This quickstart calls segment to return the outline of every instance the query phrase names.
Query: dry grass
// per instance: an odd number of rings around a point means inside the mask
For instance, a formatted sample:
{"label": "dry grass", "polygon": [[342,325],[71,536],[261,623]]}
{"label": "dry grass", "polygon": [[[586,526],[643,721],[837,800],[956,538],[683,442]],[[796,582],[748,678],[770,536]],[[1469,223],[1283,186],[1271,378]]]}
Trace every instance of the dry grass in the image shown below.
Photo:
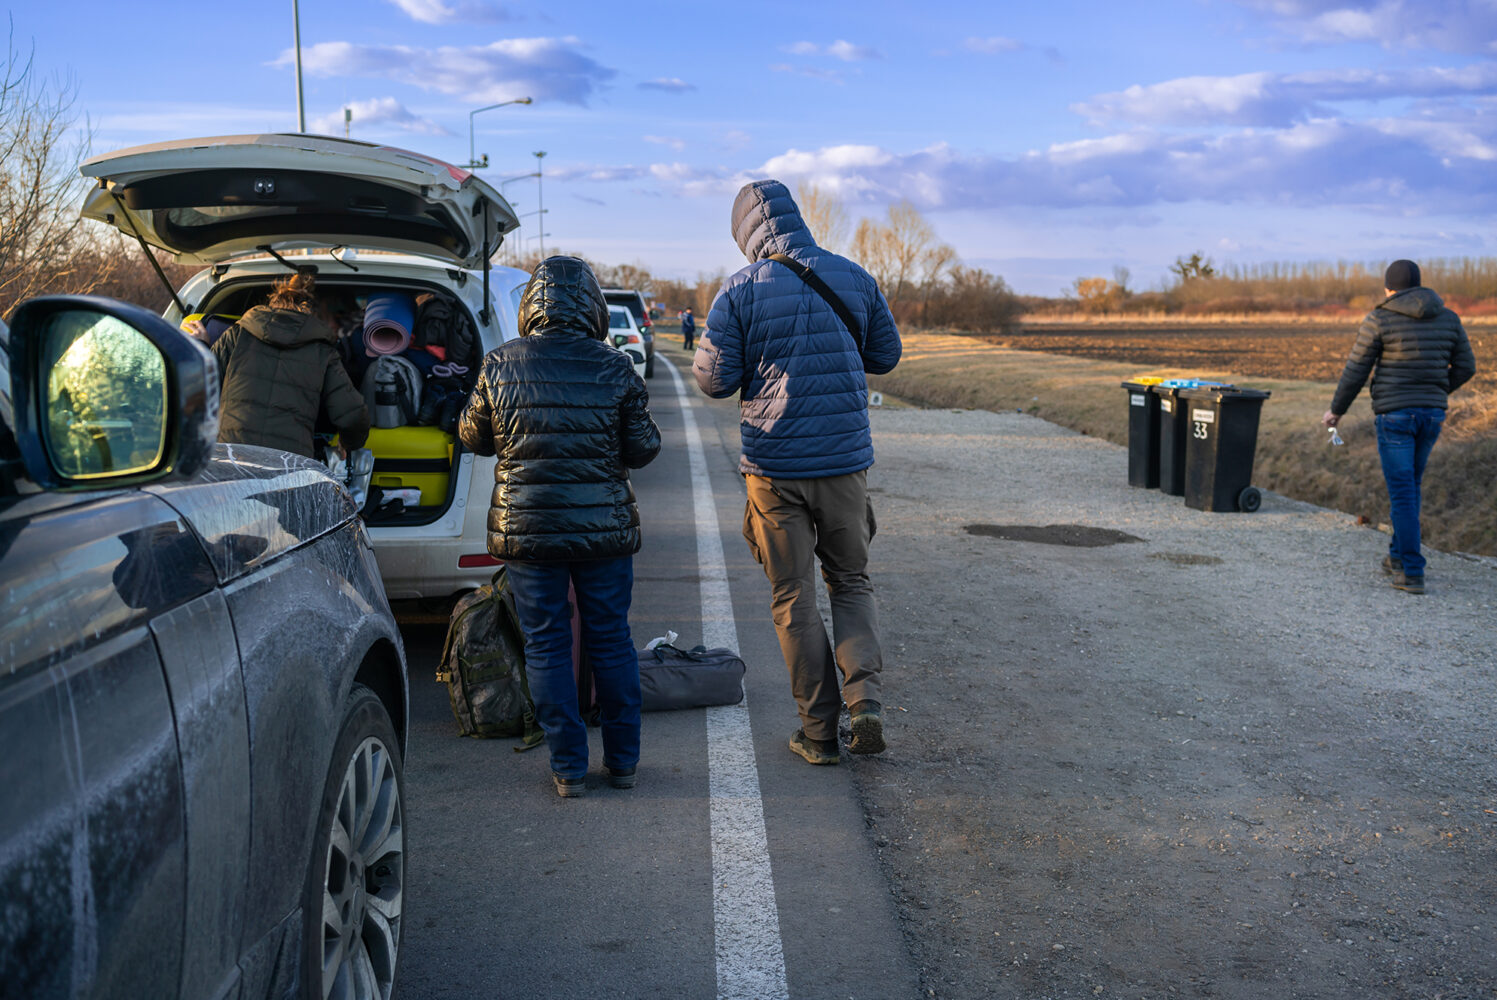
{"label": "dry grass", "polygon": [[[1266,378],[1242,378],[1228,370],[1151,367],[995,347],[961,335],[907,333],[903,360],[893,374],[869,379],[872,387],[904,399],[938,407],[1025,411],[1092,436],[1126,444],[1126,398],[1119,381],[1140,374],[1232,381],[1273,392],[1263,411],[1254,472],[1255,484],[1286,495],[1365,517],[1374,524],[1388,521],[1387,498],[1377,455],[1372,415],[1364,391],[1341,424],[1346,446],[1332,449],[1319,422],[1334,388],[1326,383]],[[1427,544],[1442,550],[1497,555],[1497,383],[1483,378],[1472,389],[1454,394],[1445,432],[1431,459],[1424,482],[1424,522]]]}

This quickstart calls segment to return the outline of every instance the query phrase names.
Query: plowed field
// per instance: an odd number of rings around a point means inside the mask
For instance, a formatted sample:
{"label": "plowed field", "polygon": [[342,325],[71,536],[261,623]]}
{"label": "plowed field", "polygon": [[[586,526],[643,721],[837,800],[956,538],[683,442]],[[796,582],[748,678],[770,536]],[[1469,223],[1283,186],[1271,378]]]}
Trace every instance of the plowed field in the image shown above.
{"label": "plowed field", "polygon": [[[1266,327],[1230,324],[1141,325],[1137,327],[1038,325],[1012,333],[977,338],[996,346],[1105,360],[1121,361],[1142,367],[1210,368],[1246,377],[1336,382],[1355,337],[1356,323],[1344,325],[1317,325]],[[1467,328],[1478,360],[1478,375],[1465,392],[1497,389],[1497,372],[1493,368],[1490,348],[1497,345],[1497,332],[1489,326]]]}

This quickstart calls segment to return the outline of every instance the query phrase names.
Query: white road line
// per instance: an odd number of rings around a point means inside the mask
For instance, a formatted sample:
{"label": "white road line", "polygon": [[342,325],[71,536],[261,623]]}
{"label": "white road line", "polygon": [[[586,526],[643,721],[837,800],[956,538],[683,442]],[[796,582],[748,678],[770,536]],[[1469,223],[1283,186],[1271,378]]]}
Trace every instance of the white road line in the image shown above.
{"label": "white road line", "polygon": [[[746,695],[740,704],[706,709],[707,724],[717,996],[721,1000],[788,1000],[788,986]],[[695,509],[704,645],[738,650],[738,639],[713,492],[691,398],[676,367],[659,354],[656,363],[664,363],[674,382],[686,435]]]}

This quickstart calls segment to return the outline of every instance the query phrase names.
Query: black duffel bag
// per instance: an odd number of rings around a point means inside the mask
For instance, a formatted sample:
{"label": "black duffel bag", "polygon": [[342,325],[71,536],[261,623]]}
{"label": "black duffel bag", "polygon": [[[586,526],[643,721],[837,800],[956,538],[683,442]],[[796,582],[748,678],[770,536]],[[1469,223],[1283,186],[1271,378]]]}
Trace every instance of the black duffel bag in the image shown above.
{"label": "black duffel bag", "polygon": [[688,650],[663,643],[638,653],[643,711],[659,711],[736,704],[744,700],[743,681],[747,666],[736,653],[726,648],[709,649],[699,645]]}

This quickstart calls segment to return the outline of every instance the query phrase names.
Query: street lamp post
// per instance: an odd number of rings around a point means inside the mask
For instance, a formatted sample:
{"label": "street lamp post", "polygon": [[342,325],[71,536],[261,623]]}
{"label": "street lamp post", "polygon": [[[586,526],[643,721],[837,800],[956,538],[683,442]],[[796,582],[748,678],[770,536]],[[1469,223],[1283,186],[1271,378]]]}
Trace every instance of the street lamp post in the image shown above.
{"label": "street lamp post", "polygon": [[299,28],[299,7],[298,0],[293,0],[293,25],[295,60],[295,78],[297,102],[298,128],[298,133],[306,133],[306,128],[303,95],[301,54]]}
{"label": "street lamp post", "polygon": [[470,112],[470,159],[467,165],[467,169],[471,170],[488,167],[488,158],[486,153],[482,161],[476,160],[474,132],[474,117],[479,113],[508,105],[519,104],[528,105],[532,103],[532,97],[523,97],[518,99],[501,102],[480,108]]}
{"label": "street lamp post", "polygon": [[[545,151],[537,151],[533,154],[537,160],[537,170],[535,174],[537,181],[538,211],[544,212],[542,181],[542,159],[547,155]],[[540,235],[540,250],[542,258],[545,258],[544,236],[549,235],[543,232]]]}

